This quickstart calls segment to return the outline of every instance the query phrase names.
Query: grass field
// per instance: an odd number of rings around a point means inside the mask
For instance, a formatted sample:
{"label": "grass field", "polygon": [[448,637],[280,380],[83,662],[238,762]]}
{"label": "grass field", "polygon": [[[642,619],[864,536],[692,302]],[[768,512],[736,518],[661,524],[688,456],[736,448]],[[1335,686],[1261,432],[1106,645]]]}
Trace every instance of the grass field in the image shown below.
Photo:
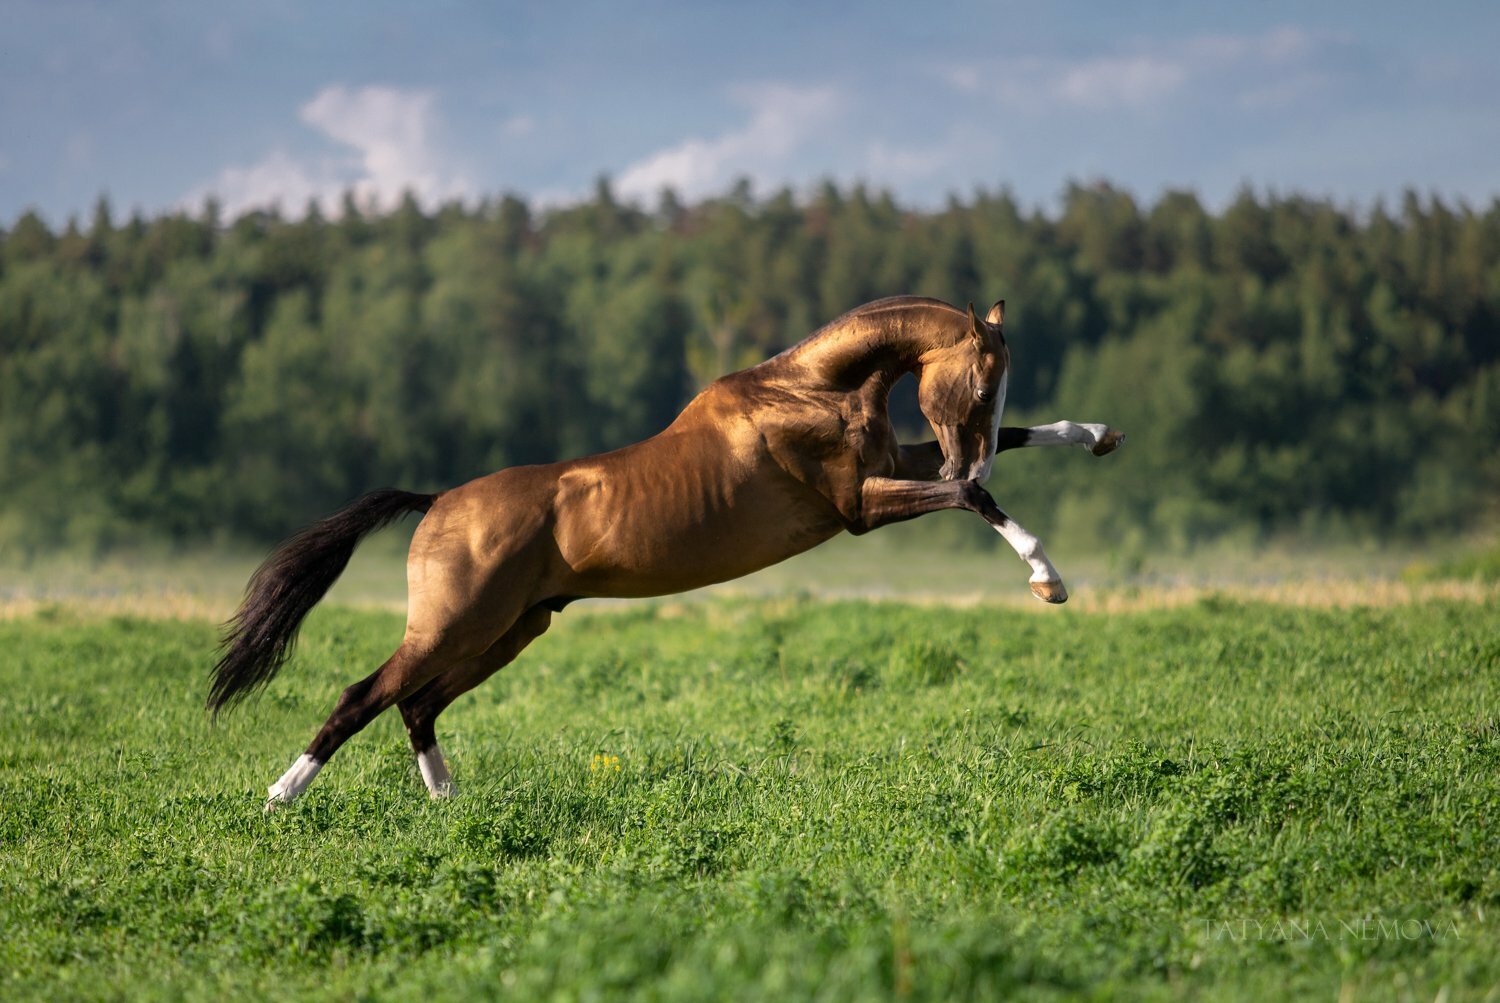
{"label": "grass field", "polygon": [[383,659],[400,635],[399,615],[334,607],[313,614],[294,662],[259,700],[212,728],[200,711],[215,632],[209,621],[112,617],[45,605],[0,623],[0,999],[19,999],[777,999],[1500,999],[1500,610],[1493,601],[1444,601],[1327,609],[1252,603],[1210,594],[1172,609],[1123,612],[735,598],[570,610],[514,667],[456,705],[439,725],[461,795],[448,803],[427,801],[396,717],[389,714],[349,744],[295,806],[263,816],[264,792],[312,735],[340,688]]}

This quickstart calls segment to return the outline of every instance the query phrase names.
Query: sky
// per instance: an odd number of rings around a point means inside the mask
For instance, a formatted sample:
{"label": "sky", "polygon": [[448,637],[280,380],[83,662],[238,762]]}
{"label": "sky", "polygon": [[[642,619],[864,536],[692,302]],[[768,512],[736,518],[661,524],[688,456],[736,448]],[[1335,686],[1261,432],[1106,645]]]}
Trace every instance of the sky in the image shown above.
{"label": "sky", "polygon": [[666,185],[688,200],[725,192],[742,176],[763,196],[785,186],[805,192],[825,178],[886,190],[915,208],[1007,187],[1026,204],[1051,208],[1070,182],[1110,181],[1149,203],[1167,189],[1189,189],[1217,208],[1247,185],[1259,192],[1302,193],[1356,206],[1397,201],[1408,187],[1484,210],[1500,193],[1500,4],[1489,2],[1086,0],[851,2],[760,0],[753,2],[385,2],[0,0],[0,227],[34,208],[54,225],[89,217],[102,194],[117,214],[197,211],[212,194],[230,216],[269,205],[299,216],[312,198],[333,212],[351,189],[363,205],[390,206],[407,189],[429,206],[511,192],[546,207],[589,197],[603,175],[620,197],[653,206]]}

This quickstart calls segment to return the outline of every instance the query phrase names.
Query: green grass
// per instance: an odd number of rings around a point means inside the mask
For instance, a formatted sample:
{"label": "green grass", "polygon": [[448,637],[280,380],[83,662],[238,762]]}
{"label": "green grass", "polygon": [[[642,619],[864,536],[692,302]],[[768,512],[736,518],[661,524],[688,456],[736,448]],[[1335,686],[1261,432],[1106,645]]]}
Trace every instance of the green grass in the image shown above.
{"label": "green grass", "polygon": [[340,688],[373,667],[399,639],[400,617],[336,609],[315,612],[294,662],[258,701],[211,728],[200,710],[215,631],[209,624],[94,619],[59,609],[0,627],[0,998],[549,999],[1003,999],[1496,998],[1500,968],[1500,610],[1466,602],[1343,611],[1248,605],[1210,598],[1189,609],[1114,615],[784,600],[641,604],[603,613],[570,612],[513,667],[456,706],[439,724],[461,796],[428,802],[394,714],[351,741],[295,806],[263,816],[264,791],[309,740]]}

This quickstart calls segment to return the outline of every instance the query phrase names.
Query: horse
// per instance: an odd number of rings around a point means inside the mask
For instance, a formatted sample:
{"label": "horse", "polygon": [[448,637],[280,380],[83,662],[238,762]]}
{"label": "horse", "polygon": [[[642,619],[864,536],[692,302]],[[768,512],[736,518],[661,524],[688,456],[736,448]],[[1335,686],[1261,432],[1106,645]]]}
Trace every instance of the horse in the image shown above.
{"label": "horse", "polygon": [[[226,624],[207,702],[214,716],[270,681],[290,655],[301,621],[338,578],[361,538],[409,513],[423,513],[407,557],[408,617],[401,644],[373,674],[347,687],[308,747],[268,790],[267,811],[296,799],[344,743],[392,705],[398,706],[425,786],[434,799],[455,789],[435,734],[435,720],[454,700],[508,664],[549,627],[553,615],[578,598],[661,596],[733,579],[801,553],[845,531],[856,535],[942,509],[968,510],[992,526],[1031,568],[1030,591],[1046,603],[1066,602],[1068,592],[1038,539],[1005,514],[983,486],[998,452],[1019,447],[1077,445],[1102,456],[1121,445],[1124,435],[1107,425],[1066,421],[1029,428],[1000,427],[1012,359],[1003,332],[1003,299],[982,318],[935,299],[905,296],[876,300],[844,314],[778,355],[709,384],[660,434],[612,452],[547,464],[506,468],[437,494],[375,490],[283,542],[251,577],[242,605]],[[900,445],[888,415],[888,395],[907,372],[916,376],[919,408],[938,438],[921,445]]]}

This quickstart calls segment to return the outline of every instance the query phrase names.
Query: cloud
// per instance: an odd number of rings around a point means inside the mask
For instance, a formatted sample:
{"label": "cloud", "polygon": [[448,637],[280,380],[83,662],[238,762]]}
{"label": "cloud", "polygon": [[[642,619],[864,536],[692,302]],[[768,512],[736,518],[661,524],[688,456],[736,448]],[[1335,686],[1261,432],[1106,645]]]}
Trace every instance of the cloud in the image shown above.
{"label": "cloud", "polygon": [[1184,84],[1188,76],[1187,68],[1176,62],[1148,56],[1134,56],[1097,59],[1064,69],[1051,84],[1055,94],[1063,103],[1082,108],[1098,110],[1120,107],[1134,108],[1153,104],[1176,91]]}
{"label": "cloud", "polygon": [[342,149],[337,154],[298,157],[282,149],[274,150],[253,165],[225,167],[215,180],[190,193],[183,201],[191,206],[210,196],[217,197],[230,217],[252,209],[276,207],[298,213],[312,198],[336,207],[347,191],[363,206],[390,208],[408,191],[426,205],[469,194],[472,187],[446,164],[433,144],[438,121],[432,92],[379,86],[352,88],[337,85],[324,88],[298,111],[300,121]]}
{"label": "cloud", "polygon": [[298,212],[315,198],[329,202],[341,194],[335,190],[337,183],[330,173],[318,170],[278,149],[251,166],[225,168],[215,181],[189,195],[184,201],[190,205],[201,204],[208,196],[217,198],[231,218],[253,209],[268,208],[285,208]]}
{"label": "cloud", "polygon": [[503,122],[500,128],[500,132],[504,137],[512,139],[524,138],[533,134],[536,130],[537,124],[533,117],[526,115],[516,115]]}
{"label": "cloud", "polygon": [[392,204],[408,189],[427,202],[462,193],[463,184],[443,177],[443,168],[430,142],[435,121],[433,93],[425,91],[412,92],[386,87],[365,87],[353,91],[337,86],[326,88],[300,110],[301,120],[335,140],[358,151],[362,173],[354,185],[357,197],[386,205]]}
{"label": "cloud", "polygon": [[899,146],[885,140],[878,140],[869,145],[866,161],[870,174],[878,180],[919,178],[931,175],[949,164],[952,154],[947,148]]}
{"label": "cloud", "polygon": [[868,145],[866,151],[864,176],[877,185],[901,185],[908,182],[936,177],[963,163],[965,156],[973,151],[974,143],[955,131],[945,138],[934,141],[918,142],[903,140],[878,139]]}
{"label": "cloud", "polygon": [[620,175],[614,187],[624,198],[653,199],[668,186],[687,199],[695,199],[721,191],[740,176],[764,182],[775,181],[789,173],[793,157],[839,109],[842,100],[835,90],[828,87],[802,88],[772,84],[738,89],[735,98],[750,111],[750,119],[743,127],[710,139],[690,138],[629,165]]}
{"label": "cloud", "polygon": [[991,94],[1005,106],[1040,114],[1058,110],[1101,111],[1145,111],[1211,91],[1221,97],[1226,89],[1232,103],[1244,109],[1272,108],[1294,102],[1326,82],[1330,72],[1320,67],[1321,57],[1344,40],[1315,36],[1297,27],[1282,26],[1254,35],[1207,35],[1134,43],[1118,50],[1076,58],[1031,57],[1003,60],[992,65],[970,64],[944,69],[941,74],[953,89],[970,94]]}

